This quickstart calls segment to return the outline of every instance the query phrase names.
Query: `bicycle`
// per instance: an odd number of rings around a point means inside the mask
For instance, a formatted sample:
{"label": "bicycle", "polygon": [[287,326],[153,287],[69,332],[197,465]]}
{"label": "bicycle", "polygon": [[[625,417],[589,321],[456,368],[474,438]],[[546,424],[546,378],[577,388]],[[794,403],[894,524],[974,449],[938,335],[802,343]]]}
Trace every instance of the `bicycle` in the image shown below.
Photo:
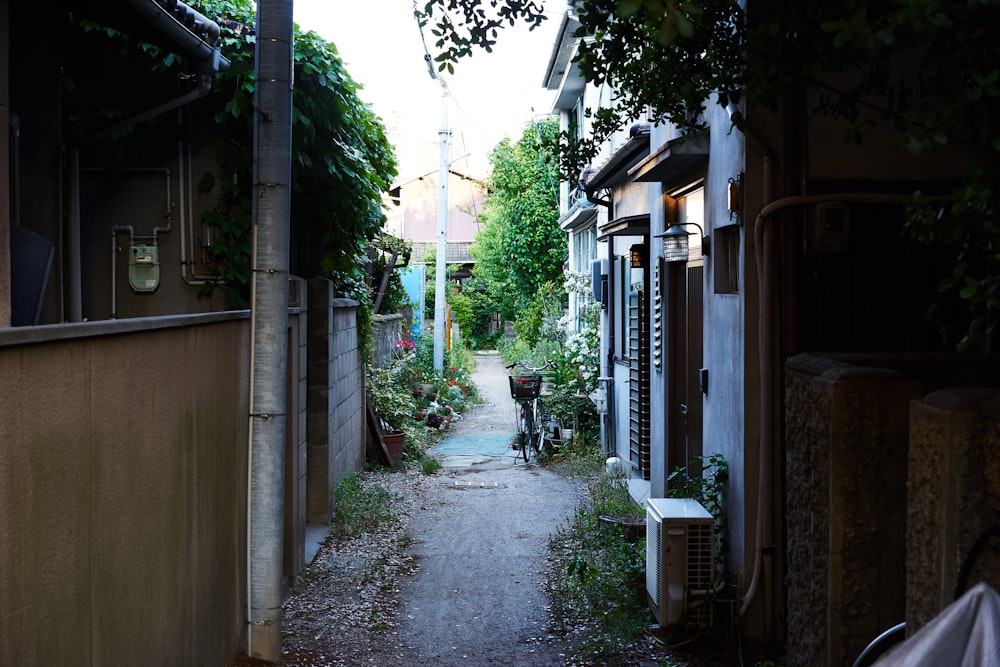
{"label": "bicycle", "polygon": [[525,374],[515,374],[508,376],[512,396],[517,406],[516,416],[518,428],[518,448],[524,464],[529,462],[533,453],[537,457],[541,452],[544,442],[543,424],[545,419],[544,408],[540,399],[542,377],[539,372],[552,366],[552,362],[547,362],[539,367],[530,366],[526,361],[517,361],[505,366],[509,370],[519,366],[529,372]]}

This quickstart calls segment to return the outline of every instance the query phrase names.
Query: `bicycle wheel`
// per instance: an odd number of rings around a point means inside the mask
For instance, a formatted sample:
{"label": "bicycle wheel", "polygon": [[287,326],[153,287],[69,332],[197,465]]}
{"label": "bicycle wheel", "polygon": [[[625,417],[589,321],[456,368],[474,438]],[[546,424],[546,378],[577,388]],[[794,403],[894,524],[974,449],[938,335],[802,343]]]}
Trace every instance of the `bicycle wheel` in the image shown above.
{"label": "bicycle wheel", "polygon": [[541,454],[544,448],[546,434],[545,429],[544,416],[545,410],[542,403],[539,399],[536,403],[534,414],[534,431],[536,435],[535,440],[535,454]]}
{"label": "bicycle wheel", "polygon": [[523,405],[521,437],[521,455],[524,462],[528,463],[531,456],[531,452],[535,445],[534,420],[530,404]]}

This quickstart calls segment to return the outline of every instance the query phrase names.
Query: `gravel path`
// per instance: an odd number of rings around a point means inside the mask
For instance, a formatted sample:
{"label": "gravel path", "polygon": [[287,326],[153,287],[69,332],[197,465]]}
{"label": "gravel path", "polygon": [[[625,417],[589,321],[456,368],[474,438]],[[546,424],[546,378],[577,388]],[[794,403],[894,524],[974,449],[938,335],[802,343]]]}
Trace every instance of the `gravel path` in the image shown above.
{"label": "gravel path", "polygon": [[[583,623],[570,634],[554,636],[547,634],[548,602],[544,589],[549,535],[570,518],[584,496],[583,482],[531,464],[516,464],[513,449],[497,454],[450,454],[438,474],[371,470],[360,478],[366,487],[389,490],[397,519],[353,538],[327,539],[283,605],[282,667],[422,666],[445,667],[491,665],[573,667],[577,665],[720,667],[734,664],[721,637],[708,636],[707,642],[670,649],[650,636],[638,640],[613,659],[580,663],[566,647],[595,630]],[[479,356],[474,379],[484,403],[453,424],[452,436],[472,443],[514,433],[514,410],[502,362],[496,356]],[[245,656],[230,667],[273,667]]]}
{"label": "gravel path", "polygon": [[[424,505],[410,528],[415,542],[411,550],[420,564],[416,574],[401,584],[399,664],[465,665],[565,665],[565,655],[557,642],[546,635],[547,601],[543,588],[548,536],[571,515],[578,502],[577,490],[567,479],[533,465],[515,465],[515,449],[501,455],[460,454],[447,456],[441,481],[429,490]],[[474,380],[483,402],[453,425],[454,436],[511,436],[514,431],[514,405],[510,397],[507,374],[498,355],[477,356]]]}
{"label": "gravel path", "polygon": [[[397,494],[400,522],[359,538],[324,543],[309,569],[308,578],[297,586],[284,605],[283,665],[436,665],[505,665],[544,666],[568,664],[559,639],[546,634],[547,602],[544,590],[548,536],[573,514],[583,491],[572,481],[532,464],[516,464],[515,450],[509,448],[501,454],[456,453],[442,458],[444,466],[437,474],[368,472],[364,483],[382,486]],[[496,439],[514,433],[514,408],[503,363],[497,354],[477,356],[473,380],[483,403],[452,424],[452,436],[475,446],[477,439]]]}

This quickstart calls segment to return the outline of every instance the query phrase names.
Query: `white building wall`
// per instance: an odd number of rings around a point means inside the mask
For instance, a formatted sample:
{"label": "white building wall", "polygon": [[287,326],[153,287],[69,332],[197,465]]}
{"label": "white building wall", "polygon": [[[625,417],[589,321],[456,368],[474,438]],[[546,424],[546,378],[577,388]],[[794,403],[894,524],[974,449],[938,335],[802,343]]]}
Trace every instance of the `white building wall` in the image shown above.
{"label": "white building wall", "polygon": [[[706,257],[704,310],[704,366],[708,371],[708,393],[703,395],[703,420],[704,454],[721,453],[730,464],[728,513],[730,533],[730,571],[748,572],[748,562],[752,562],[752,539],[755,527],[757,462],[756,436],[747,432],[745,417],[747,410],[760,410],[755,399],[757,373],[746,373],[747,322],[745,300],[752,297],[744,280],[745,252],[741,251],[738,292],[717,294],[715,287],[716,257],[714,253]],[[729,213],[727,199],[730,178],[736,180],[745,169],[744,135],[734,129],[726,111],[713,101],[708,104],[706,116],[710,123],[710,155],[705,191],[705,212],[706,234],[715,242],[715,230],[741,221]],[[746,250],[746,232],[753,222],[744,220],[740,249]]]}

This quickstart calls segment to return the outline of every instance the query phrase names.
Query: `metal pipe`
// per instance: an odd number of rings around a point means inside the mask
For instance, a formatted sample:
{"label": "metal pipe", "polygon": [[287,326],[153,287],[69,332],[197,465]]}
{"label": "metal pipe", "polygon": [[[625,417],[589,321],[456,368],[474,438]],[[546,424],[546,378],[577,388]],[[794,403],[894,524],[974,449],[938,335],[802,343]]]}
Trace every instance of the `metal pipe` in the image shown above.
{"label": "metal pipe", "polygon": [[[68,321],[77,322],[82,321],[82,287],[80,225],[80,175],[79,150],[83,146],[108,136],[118,131],[190,103],[205,96],[211,89],[211,80],[205,77],[192,89],[179,96],[145,111],[113,124],[79,137],[69,150],[69,222],[67,250],[68,258]],[[169,206],[169,186],[167,194]]]}
{"label": "metal pipe", "polygon": [[[225,284],[223,278],[206,274],[199,274],[196,269],[197,265],[196,252],[192,246],[195,238],[194,227],[193,196],[189,195],[191,174],[191,148],[189,139],[181,138],[178,142],[178,201],[180,236],[180,260],[182,280],[188,285],[195,286],[210,282],[216,284]],[[183,126],[183,119],[179,117],[178,125]]]}
{"label": "metal pipe", "polygon": [[10,140],[11,194],[10,205],[12,226],[20,225],[20,152],[19,148],[20,144],[20,125],[19,116],[15,113],[11,113],[9,121]]}
{"label": "metal pipe", "polygon": [[82,282],[81,259],[80,218],[80,181],[79,148],[75,146],[69,150],[69,227],[67,235],[67,276],[68,280],[66,300],[68,304],[67,319],[71,322],[82,322]]}
{"label": "metal pipe", "polygon": [[120,225],[112,227],[111,239],[112,245],[111,250],[112,254],[111,263],[111,314],[110,319],[117,319],[117,238],[119,234],[128,232],[129,236],[129,242],[130,248],[134,243],[134,230],[132,225]]}
{"label": "metal pipe", "polygon": [[774,446],[773,423],[775,383],[774,377],[777,360],[777,338],[772,320],[774,316],[771,299],[773,278],[771,271],[774,264],[772,245],[772,216],[785,208],[832,202],[868,204],[893,204],[904,205],[912,200],[912,196],[895,193],[875,193],[842,192],[827,194],[790,196],[770,202],[762,207],[753,224],[755,262],[758,278],[759,326],[760,410],[759,475],[753,571],[740,610],[741,616],[746,614],[759,588],[767,516],[765,509],[770,473],[770,455]]}
{"label": "metal pipe", "polygon": [[200,99],[207,95],[211,90],[211,79],[207,76],[201,76],[192,88],[177,96],[126,118],[78,137],[74,143],[77,147],[81,147],[131,127],[141,122],[151,119]]}

